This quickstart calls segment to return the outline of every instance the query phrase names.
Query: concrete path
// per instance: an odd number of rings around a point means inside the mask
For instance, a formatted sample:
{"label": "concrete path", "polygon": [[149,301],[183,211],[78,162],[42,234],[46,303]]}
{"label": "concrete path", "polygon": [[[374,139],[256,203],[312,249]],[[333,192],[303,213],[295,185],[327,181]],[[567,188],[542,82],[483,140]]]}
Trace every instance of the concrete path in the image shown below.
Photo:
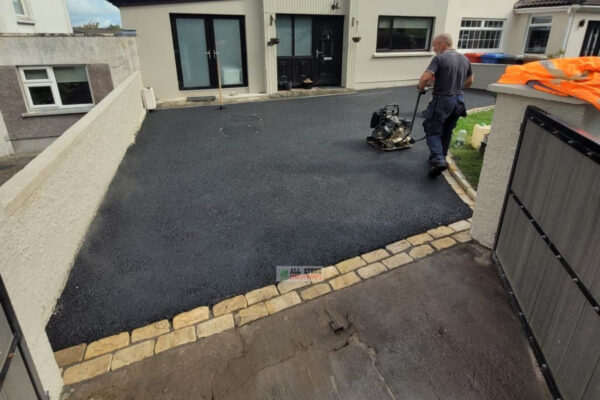
{"label": "concrete path", "polygon": [[[364,253],[428,229],[470,217],[471,212],[442,178],[433,181],[427,177],[427,149],[423,141],[408,151],[381,153],[366,144],[371,113],[385,104],[398,102],[407,116],[411,114],[417,94],[412,86],[346,95],[228,105],[224,112],[209,107],[156,111],[148,115],[134,145],[128,151],[91,226],[47,330],[55,350],[130,330],[203,305],[208,305],[276,282],[275,266],[325,266]],[[466,99],[469,108],[493,104],[493,97],[483,92],[467,92]],[[414,136],[423,135],[419,120]]]}
{"label": "concrete path", "polygon": [[65,389],[65,399],[331,399],[420,399],[534,400],[551,398],[530,350],[518,319],[509,304],[487,250],[472,244],[464,244],[436,254],[381,276],[244,326],[171,350],[135,364]]}

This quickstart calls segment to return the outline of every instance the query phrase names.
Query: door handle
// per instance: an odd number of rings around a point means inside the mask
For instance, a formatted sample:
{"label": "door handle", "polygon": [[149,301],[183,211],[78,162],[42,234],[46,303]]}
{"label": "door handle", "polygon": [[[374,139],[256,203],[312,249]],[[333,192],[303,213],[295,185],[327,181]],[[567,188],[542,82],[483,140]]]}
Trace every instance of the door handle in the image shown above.
{"label": "door handle", "polygon": [[206,54],[210,60],[212,57],[212,51],[210,50],[205,52],[207,53]]}
{"label": "door handle", "polygon": [[318,57],[323,53],[317,49],[315,50],[316,54],[316,57]]}

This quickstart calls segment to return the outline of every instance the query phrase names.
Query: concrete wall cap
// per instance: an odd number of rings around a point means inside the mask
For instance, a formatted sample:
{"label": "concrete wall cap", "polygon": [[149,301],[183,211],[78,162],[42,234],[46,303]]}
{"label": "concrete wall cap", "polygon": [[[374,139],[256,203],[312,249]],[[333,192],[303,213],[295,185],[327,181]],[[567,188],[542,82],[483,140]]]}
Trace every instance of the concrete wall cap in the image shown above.
{"label": "concrete wall cap", "polygon": [[110,93],[98,104],[34,159],[25,167],[0,187],[0,222],[10,216],[35,189],[66,156],[76,143],[86,134],[88,126],[101,114],[132,84],[142,72],[136,71]]}
{"label": "concrete wall cap", "polygon": [[588,104],[585,102],[573,97],[568,97],[558,96],[536,90],[526,85],[502,84],[495,83],[488,86],[489,91],[497,93],[514,95],[534,98],[571,104]]}

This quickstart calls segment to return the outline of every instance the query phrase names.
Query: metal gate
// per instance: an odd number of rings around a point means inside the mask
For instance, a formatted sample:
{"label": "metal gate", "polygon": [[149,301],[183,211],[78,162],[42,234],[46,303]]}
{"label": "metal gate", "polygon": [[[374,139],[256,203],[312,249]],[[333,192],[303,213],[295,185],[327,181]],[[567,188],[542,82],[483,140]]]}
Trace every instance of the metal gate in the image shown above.
{"label": "metal gate", "polygon": [[38,400],[47,399],[47,395],[44,394],[38,377],[32,362],[13,309],[3,282],[0,277],[0,301],[2,308],[0,316],[0,400]]}
{"label": "metal gate", "polygon": [[538,108],[529,105],[526,111],[500,223],[495,249],[496,258],[517,305],[552,391],[556,398],[594,400],[600,399],[600,251],[600,142],[584,131],[572,129]]}

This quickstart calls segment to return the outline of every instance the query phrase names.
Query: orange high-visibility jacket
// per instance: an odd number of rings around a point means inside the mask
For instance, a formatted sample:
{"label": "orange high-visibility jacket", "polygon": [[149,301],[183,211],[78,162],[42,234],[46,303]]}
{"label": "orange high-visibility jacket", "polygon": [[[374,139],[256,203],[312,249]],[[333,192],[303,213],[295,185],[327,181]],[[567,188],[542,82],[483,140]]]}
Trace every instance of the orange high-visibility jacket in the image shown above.
{"label": "orange high-visibility jacket", "polygon": [[534,88],[554,95],[575,97],[590,103],[600,110],[600,57],[579,57],[575,58],[567,58],[553,59],[529,63],[522,65],[508,66],[498,82],[502,84],[519,84],[528,85]]}

